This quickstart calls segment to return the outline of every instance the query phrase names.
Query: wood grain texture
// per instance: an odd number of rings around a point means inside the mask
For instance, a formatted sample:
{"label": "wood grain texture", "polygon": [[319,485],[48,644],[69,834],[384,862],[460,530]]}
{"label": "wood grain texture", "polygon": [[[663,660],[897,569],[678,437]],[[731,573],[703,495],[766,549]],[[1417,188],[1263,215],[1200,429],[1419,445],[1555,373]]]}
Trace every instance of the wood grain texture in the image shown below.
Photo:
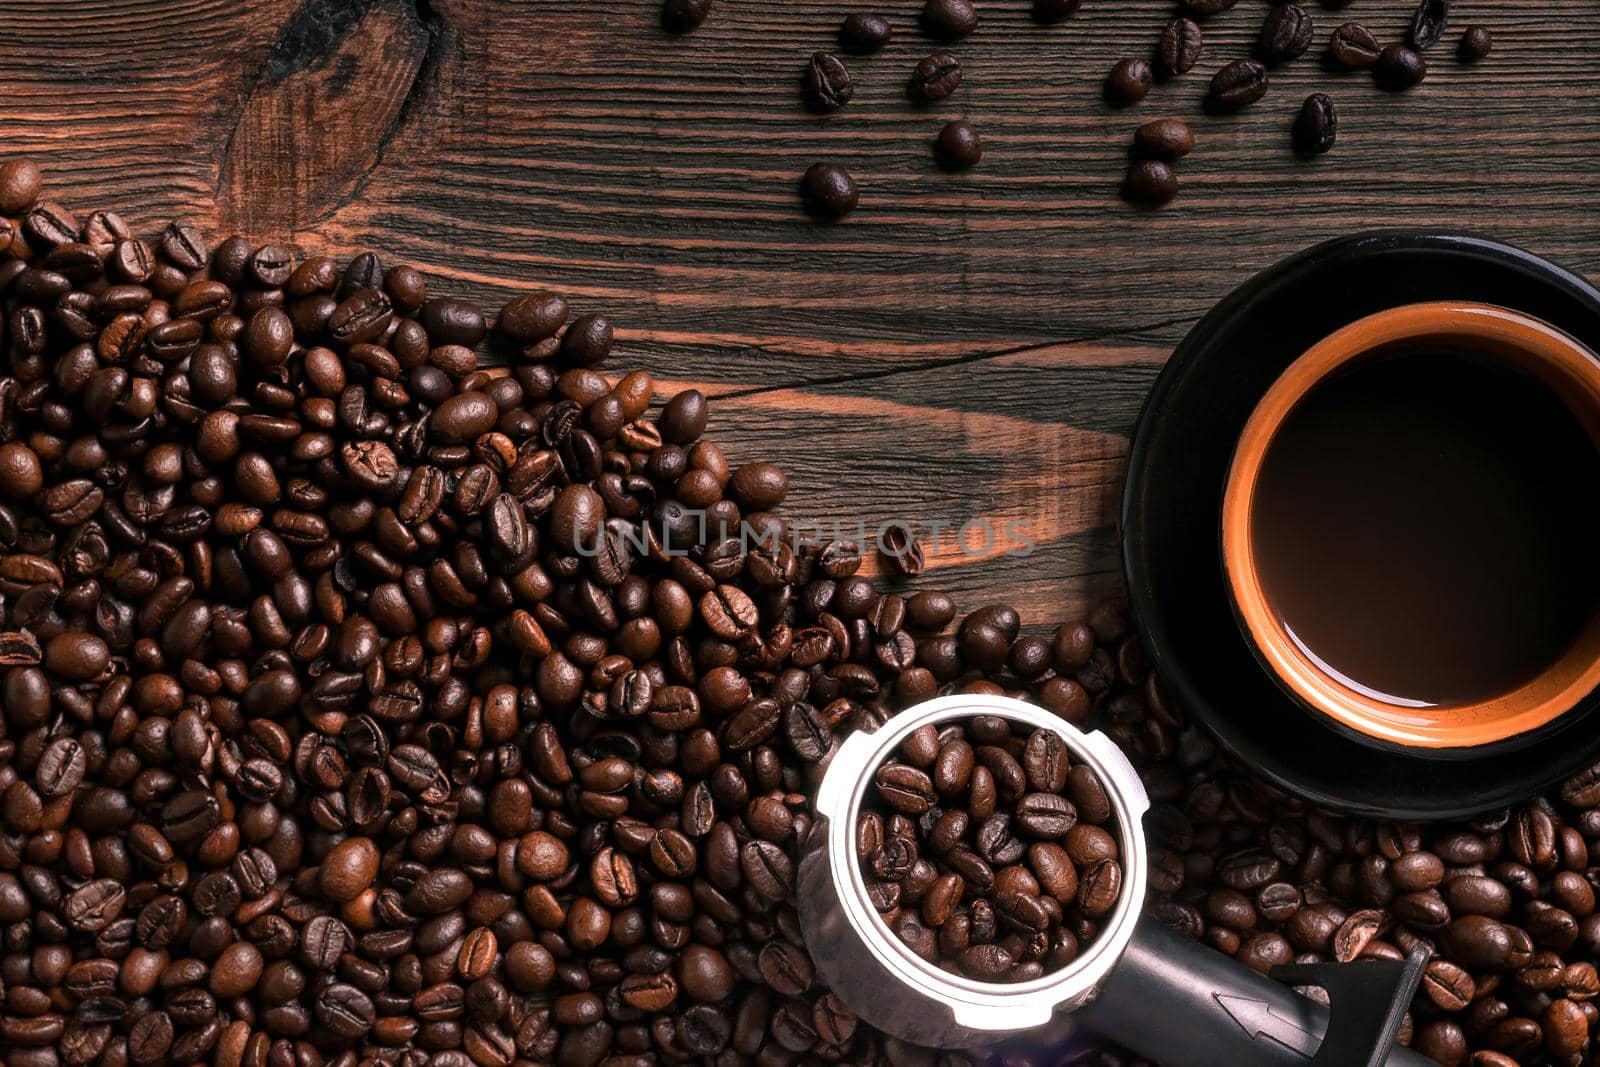
{"label": "wood grain texture", "polygon": [[[1202,312],[1246,276],[1313,242],[1378,225],[1475,231],[1530,247],[1582,272],[1600,270],[1597,96],[1600,7],[1587,0],[1460,0],[1426,84],[1402,97],[1378,92],[1364,74],[1329,74],[1311,56],[1274,74],[1268,99],[1238,116],[1202,118],[1198,104],[1213,69],[1248,51],[1264,8],[1253,0],[1205,23],[1207,52],[1199,67],[1126,110],[1102,102],[1099,81],[1116,57],[1148,51],[1172,6],[1165,0],[1091,0],[1076,17],[1050,28],[1032,22],[1026,0],[980,0],[980,31],[954,48],[968,66],[962,90],[932,108],[910,104],[903,87],[914,61],[934,48],[914,28],[920,0],[721,0],[701,31],[676,39],[658,29],[658,0],[13,0],[0,7],[0,120],[5,154],[38,157],[56,195],[74,209],[114,206],[143,230],[185,214],[212,231],[291,239],[301,250],[346,253],[368,246],[426,269],[441,288],[493,304],[527,288],[559,288],[582,310],[604,310],[619,327],[619,363],[721,395],[712,427],[737,458],[783,455],[794,476],[793,513],[812,521],[1027,522],[1038,539],[1031,557],[946,550],[921,582],[949,584],[967,604],[1013,598],[1033,621],[1051,618],[1116,585],[1115,505],[1130,427],[1163,357]],[[1181,198],[1158,214],[1134,210],[1115,197],[1131,129],[1163,114],[1195,119],[1199,148],[1180,165]],[[819,118],[801,106],[797,78],[810,51],[831,47],[839,17],[853,9],[890,15],[897,38],[881,55],[850,60],[857,96],[841,114]],[[841,225],[808,221],[794,192],[799,173],[819,158],[846,164],[862,184],[862,209]],[[1339,147],[1310,163],[1288,151],[1289,126],[1305,94],[1322,89],[1340,105]],[[988,149],[978,170],[953,176],[935,168],[927,147],[942,122],[958,116],[978,124]],[[1385,39],[1403,32],[1407,0],[1361,0],[1337,14],[1314,6],[1319,44],[1339,21],[1360,19]],[[1495,54],[1475,68],[1453,61],[1454,32],[1473,22],[1494,28]]]}

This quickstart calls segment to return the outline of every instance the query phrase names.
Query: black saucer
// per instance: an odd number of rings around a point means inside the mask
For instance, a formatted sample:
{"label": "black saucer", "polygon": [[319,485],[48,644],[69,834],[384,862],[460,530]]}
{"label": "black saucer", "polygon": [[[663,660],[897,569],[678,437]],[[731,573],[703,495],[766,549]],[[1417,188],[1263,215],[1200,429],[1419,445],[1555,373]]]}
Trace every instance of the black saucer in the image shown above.
{"label": "black saucer", "polygon": [[1447,818],[1516,803],[1594,762],[1600,754],[1600,691],[1540,731],[1486,746],[1446,751],[1402,748],[1337,726],[1293,701],[1263,669],[1234,619],[1219,556],[1220,502],[1236,439],[1256,403],[1286,366],[1322,337],[1360,318],[1395,305],[1456,298],[1506,306],[1543,319],[1600,352],[1600,292],[1581,278],[1522,250],[1486,240],[1447,234],[1380,232],[1329,242],[1295,256],[1244,283],[1203,318],[1176,350],[1153,387],[1138,423],[1123,500],[1122,536],[1131,610],[1145,636],[1148,654],[1173,698],[1216,736],[1222,746],[1270,780],[1315,802],[1342,811],[1392,818]]}

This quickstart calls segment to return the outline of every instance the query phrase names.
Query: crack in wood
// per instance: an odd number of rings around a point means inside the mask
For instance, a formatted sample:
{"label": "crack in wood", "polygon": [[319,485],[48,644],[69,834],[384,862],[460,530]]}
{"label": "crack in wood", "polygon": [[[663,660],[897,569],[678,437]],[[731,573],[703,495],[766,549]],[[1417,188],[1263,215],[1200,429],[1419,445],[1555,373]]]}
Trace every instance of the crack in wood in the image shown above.
{"label": "crack in wood", "polygon": [[316,221],[323,221],[361,193],[374,173],[383,162],[391,144],[410,123],[426,98],[437,85],[444,42],[450,28],[430,0],[408,0],[410,12],[428,35],[421,63],[399,107],[390,122],[377,138],[373,161],[343,198],[318,217]]}
{"label": "crack in wood", "polygon": [[837,375],[750,387],[716,394],[718,402],[779,392],[884,379],[905,374],[942,369],[1020,355],[1052,348],[1131,338],[1162,329],[1195,321],[1197,315],[1184,315],[1119,329],[1099,332],[1063,340],[1053,340],[967,354],[946,359],[925,361],[899,366],[871,369]]}

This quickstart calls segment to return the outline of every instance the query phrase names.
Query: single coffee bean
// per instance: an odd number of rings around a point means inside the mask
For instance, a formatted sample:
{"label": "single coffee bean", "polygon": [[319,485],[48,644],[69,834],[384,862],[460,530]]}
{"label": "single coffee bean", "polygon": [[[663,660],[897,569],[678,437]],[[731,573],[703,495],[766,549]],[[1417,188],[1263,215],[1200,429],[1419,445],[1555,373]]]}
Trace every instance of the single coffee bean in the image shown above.
{"label": "single coffee bean", "polygon": [[712,0],[664,0],[661,17],[663,27],[670,33],[686,33],[697,29],[707,18],[713,6]]}
{"label": "single coffee bean", "polygon": [[1476,985],[1469,972],[1456,964],[1442,959],[1435,959],[1429,963],[1422,979],[1421,990],[1442,1011],[1453,1012],[1462,1011],[1472,1002],[1476,991]]}
{"label": "single coffee bean", "polygon": [[1408,32],[1408,42],[1414,50],[1423,51],[1435,44],[1443,35],[1447,27],[1452,0],[1420,0],[1413,13]]}
{"label": "single coffee bean", "polygon": [[816,110],[827,112],[835,111],[845,106],[853,96],[854,88],[853,79],[844,64],[837,56],[824,52],[817,52],[812,55],[803,78],[803,85],[807,98]]}
{"label": "single coffee bean", "polygon": [[1178,180],[1170,165],[1163,161],[1155,159],[1135,160],[1130,166],[1122,186],[1122,196],[1130,201],[1141,205],[1153,207],[1164,205],[1172,200],[1178,192]]}
{"label": "single coffee bean", "polygon": [[1297,58],[1305,53],[1314,39],[1314,22],[1306,9],[1295,3],[1277,3],[1270,10],[1263,23],[1258,37],[1256,50],[1259,58],[1269,64],[1279,64]]}
{"label": "single coffee bean", "polygon": [[1204,38],[1199,26],[1192,18],[1177,16],[1168,21],[1159,39],[1156,50],[1156,62],[1158,70],[1165,76],[1171,77],[1187,73],[1196,65],[1204,51]]}
{"label": "single coffee bean", "polygon": [[818,163],[811,166],[806,172],[802,182],[802,192],[807,205],[813,214],[826,218],[841,218],[854,210],[860,201],[856,182],[845,169],[833,163]]}
{"label": "single coffee bean", "polygon": [[1105,95],[1108,100],[1121,104],[1131,104],[1143,99],[1149,93],[1154,81],[1154,74],[1148,61],[1137,57],[1128,57],[1120,60],[1113,66],[1105,81]]}
{"label": "single coffee bean", "polygon": [[839,33],[840,45],[844,50],[859,54],[869,54],[879,51],[892,40],[892,27],[886,19],[876,15],[860,13],[852,13],[843,20]]}
{"label": "single coffee bean", "polygon": [[1296,119],[1293,130],[1293,142],[1297,151],[1307,154],[1325,153],[1332,148],[1336,140],[1338,120],[1334,104],[1331,98],[1322,93],[1314,93],[1307,97]]}
{"label": "single coffee bean", "polygon": [[1335,29],[1329,41],[1328,56],[1331,64],[1342,69],[1362,69],[1370,67],[1377,63],[1382,49],[1374,35],[1363,24],[1348,22]]}
{"label": "single coffee bean", "polygon": [[954,121],[944,125],[934,143],[935,157],[944,168],[951,170],[962,170],[971,168],[981,160],[983,152],[983,141],[975,127],[963,121]]}
{"label": "single coffee bean", "polygon": [[379,864],[378,850],[369,839],[362,837],[351,837],[337,844],[324,859],[318,873],[318,880],[322,893],[331,900],[342,903],[352,901],[371,886],[377,875]]}
{"label": "single coffee bean", "polygon": [[1135,132],[1133,146],[1135,154],[1140,157],[1160,160],[1170,163],[1189,153],[1194,147],[1194,135],[1189,125],[1181,120],[1171,118],[1154,120],[1139,127]]}
{"label": "single coffee bean", "polygon": [[1235,110],[1257,102],[1266,94],[1269,84],[1266,68],[1256,60],[1240,59],[1231,62],[1218,70],[1211,80],[1208,99],[1214,107],[1225,110]]}
{"label": "single coffee bean", "polygon": [[1472,26],[1463,32],[1458,44],[1458,57],[1462,63],[1476,63],[1487,57],[1492,49],[1492,33],[1488,28],[1481,26]]}
{"label": "single coffee bean", "polygon": [[908,87],[908,92],[912,99],[924,102],[935,102],[949,96],[961,84],[963,72],[960,60],[948,52],[938,52],[926,57],[918,63],[913,72]]}
{"label": "single coffee bean", "polygon": [[43,186],[42,173],[36,164],[28,160],[9,160],[0,165],[0,214],[15,216],[25,213],[38,198]]}
{"label": "single coffee bean", "polygon": [[953,41],[969,36],[977,28],[978,16],[972,5],[966,0],[926,0],[920,18],[921,25],[925,33],[936,40]]}
{"label": "single coffee bean", "polygon": [[1420,54],[1402,44],[1394,43],[1383,48],[1374,68],[1376,80],[1380,87],[1389,91],[1403,91],[1418,85],[1425,79],[1427,72],[1426,62]]}

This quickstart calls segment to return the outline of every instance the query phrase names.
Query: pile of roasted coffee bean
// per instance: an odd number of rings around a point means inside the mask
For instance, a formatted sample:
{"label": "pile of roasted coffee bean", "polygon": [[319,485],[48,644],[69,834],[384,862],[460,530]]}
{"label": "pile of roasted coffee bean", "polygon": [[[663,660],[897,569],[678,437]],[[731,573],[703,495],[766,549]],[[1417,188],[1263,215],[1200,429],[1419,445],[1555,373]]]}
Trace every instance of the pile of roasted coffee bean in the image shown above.
{"label": "pile of roasted coffee bean", "polygon": [[797,848],[811,827],[807,793],[839,736],[958,683],[1022,691],[1068,715],[1086,712],[1090,697],[1070,672],[1091,667],[1093,639],[1019,642],[1015,611],[976,612],[952,635],[953,602],[938,593],[879,594],[850,543],[793,546],[777,513],[787,479],[767,462],[735,466],[705,437],[706,398],[686,390],[656,409],[650,375],[597,372],[615,341],[611,325],[547,292],[516,297],[491,322],[465,301],[430,295],[419,273],[366,252],[345,264],[176,224],[148,243],[111,211],[83,213],[43,196],[37,168],[17,161],[0,166],[0,272],[5,350],[0,405],[0,1031],[7,1065],[554,1064],[920,1062],[921,1054],[878,1037],[815,980],[792,906]]}
{"label": "pile of roasted coffee bean", "polygon": [[[1362,23],[1347,20],[1330,33],[1323,54],[1324,65],[1333,72],[1370,69],[1378,86],[1399,93],[1422,83],[1429,70],[1423,54],[1445,37],[1454,0],[1417,0],[1403,40],[1384,44]],[[1300,58],[1310,51],[1319,34],[1310,10],[1300,3],[1274,1],[1265,15],[1251,56],[1232,59],[1215,70],[1203,103],[1209,112],[1231,112],[1258,103],[1268,93],[1271,69]],[[1205,53],[1205,36],[1200,22],[1234,9],[1239,0],[1178,0],[1180,11],[1160,30],[1151,57],[1131,56],[1118,60],[1104,79],[1106,100],[1121,107],[1141,102],[1157,84],[1191,72]],[[1126,199],[1152,208],[1165,204],[1177,194],[1179,185],[1171,163],[1194,147],[1193,133],[1183,119],[1157,119],[1165,131],[1182,127],[1182,151],[1174,151],[1171,136],[1152,147],[1146,134],[1154,123],[1139,129],[1121,190]],[[835,162],[814,164],[801,181],[801,194],[810,212],[820,217],[837,219],[856,209],[860,198],[853,178]],[[813,54],[801,79],[805,99],[816,112],[834,112],[848,105],[854,94],[854,80],[843,58],[828,51]],[[1337,111],[1331,96],[1319,91],[1306,98],[1292,123],[1290,140],[1296,152],[1310,157],[1331,150],[1338,135]],[[911,99],[924,105],[944,100],[962,84],[964,68],[958,55],[942,50],[923,58],[911,72],[907,89]],[[924,0],[917,22],[922,34],[938,42],[958,42],[979,29],[979,12],[969,0]],[[934,156],[947,170],[967,169],[980,160],[983,145],[974,126],[960,121],[947,124],[934,141]],[[846,16],[839,30],[840,51],[861,55],[879,51],[893,39],[892,23],[880,16],[858,13]],[[711,13],[713,0],[664,0],[661,23],[669,32],[682,33],[698,28]],[[1470,26],[1456,38],[1456,55],[1461,64],[1477,63],[1489,55],[1493,39],[1487,27]],[[1035,20],[1051,25],[1078,11],[1083,0],[1035,0],[1032,9]],[[1341,11],[1351,0],[1322,0],[1322,8]]]}
{"label": "pile of roasted coffee bean", "polygon": [[[42,199],[39,170],[15,160],[0,167],[0,283],[5,351],[0,393],[0,1041],[8,1065],[506,1064],[1054,1064],[1061,1054],[1022,1048],[940,1056],[877,1035],[816,980],[793,909],[796,855],[813,822],[807,796],[838,737],[943,691],[1008,692],[1111,735],[1139,765],[1150,791],[1156,916],[1259,969],[1293,958],[1384,958],[1424,944],[1438,951],[1404,1037],[1445,1064],[1584,1063],[1595,1014],[1600,768],[1542,800],[1461,826],[1381,825],[1314,812],[1222,760],[1150,677],[1125,616],[1112,605],[1043,637],[1023,633],[1016,611],[991,604],[963,618],[940,592],[875,589],[853,544],[793,544],[778,513],[787,481],[770,463],[734,464],[706,437],[706,398],[688,390],[658,406],[649,374],[602,375],[613,328],[549,292],[519,295],[492,322],[465,301],[431,295],[418,272],[366,252],[343,264],[176,224],[147,242],[116,215]],[[1083,941],[1085,872],[1103,861],[1062,839],[1080,886],[1066,931]],[[1066,792],[1081,823],[1094,802],[1069,771]],[[1024,885],[1067,876],[1037,867],[1006,877]],[[1136,1062],[1104,1049],[1087,1062]]]}
{"label": "pile of roasted coffee bean", "polygon": [[917,955],[952,971],[987,982],[1026,982],[1071,963],[1097,936],[1121,897],[1121,850],[1110,798],[1097,774],[1086,764],[1074,763],[1062,735],[1047,729],[1028,730],[1001,717],[978,716],[939,727],[930,724],[913,731],[875,772],[871,800],[857,819],[856,846],[869,895],[885,923]]}

